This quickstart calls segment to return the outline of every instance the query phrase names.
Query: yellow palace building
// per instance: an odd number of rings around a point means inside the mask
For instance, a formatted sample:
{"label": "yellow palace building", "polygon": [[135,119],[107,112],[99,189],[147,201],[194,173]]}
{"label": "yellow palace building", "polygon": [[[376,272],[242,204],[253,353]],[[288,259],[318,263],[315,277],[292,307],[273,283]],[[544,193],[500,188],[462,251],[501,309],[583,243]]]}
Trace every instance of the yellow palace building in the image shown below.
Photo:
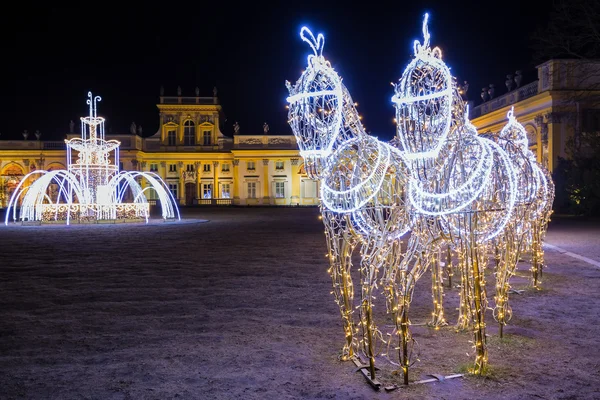
{"label": "yellow palace building", "polygon": [[[120,140],[120,169],[134,171],[152,171],[160,175],[181,205],[193,205],[302,206],[318,204],[318,182],[308,179],[303,169],[303,164],[294,135],[272,135],[266,123],[261,134],[251,135],[239,133],[239,125],[235,124],[233,137],[224,136],[219,127],[222,110],[215,92],[213,97],[160,96],[159,109],[160,127],[157,133],[149,137],[141,137],[133,124],[128,134],[107,135],[107,138]],[[42,141],[38,131],[33,136],[24,131],[22,140],[0,140],[0,207],[6,207],[14,190],[26,174],[37,169],[51,170],[66,169],[66,149],[64,141]],[[78,136],[72,123],[67,139]]]}
{"label": "yellow palace building", "polygon": [[507,113],[513,106],[515,116],[527,131],[530,147],[537,156],[538,161],[543,163],[551,172],[557,168],[558,157],[569,158],[567,142],[577,131],[581,134],[600,131],[600,62],[581,60],[550,60],[536,67],[538,80],[521,86],[518,73],[512,78],[507,77],[506,85],[509,92],[502,95],[485,99],[483,103],[470,110],[470,119],[480,133],[498,133],[507,122]]}

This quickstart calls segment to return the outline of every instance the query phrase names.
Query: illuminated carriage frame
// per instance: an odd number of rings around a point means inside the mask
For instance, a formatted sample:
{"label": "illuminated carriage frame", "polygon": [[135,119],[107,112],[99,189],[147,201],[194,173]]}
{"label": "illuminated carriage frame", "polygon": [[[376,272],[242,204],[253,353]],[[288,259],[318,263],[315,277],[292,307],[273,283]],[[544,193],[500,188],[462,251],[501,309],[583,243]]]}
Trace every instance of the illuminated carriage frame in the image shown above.
{"label": "illuminated carriage frame", "polygon": [[[105,140],[104,124],[105,119],[97,115],[96,103],[102,99],[88,91],[89,116],[81,118],[82,137],[65,140],[67,151],[67,170],[55,170],[51,171],[35,170],[25,176],[18,185],[11,198],[6,212],[5,225],[11,218],[16,222],[34,221],[41,222],[59,221],[69,224],[73,221],[82,222],[91,222],[103,220],[144,220],[147,224],[150,213],[150,205],[146,196],[147,191],[154,190],[160,203],[163,219],[180,219],[180,214],[175,199],[165,183],[157,174],[151,172],[119,171],[119,140]],[[72,161],[72,150],[79,152],[77,160]],[[28,186],[27,184],[35,175],[41,175]]]}

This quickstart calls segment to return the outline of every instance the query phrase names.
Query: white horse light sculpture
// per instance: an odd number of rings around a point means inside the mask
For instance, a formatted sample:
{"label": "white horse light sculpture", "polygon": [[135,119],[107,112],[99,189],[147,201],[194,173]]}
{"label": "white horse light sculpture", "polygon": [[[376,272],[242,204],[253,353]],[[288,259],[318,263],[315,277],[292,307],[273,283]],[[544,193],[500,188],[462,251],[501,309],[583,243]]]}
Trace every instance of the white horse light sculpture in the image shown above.
{"label": "white horse light sculpture", "polygon": [[[484,317],[486,306],[484,271],[488,243],[502,232],[512,217],[516,201],[517,189],[515,170],[506,152],[496,143],[478,136],[477,131],[468,121],[464,105],[448,68],[442,60],[442,54],[439,48],[430,48],[426,13],[423,24],[424,43],[414,42],[414,58],[406,68],[395,89],[392,100],[396,108],[397,132],[401,149],[405,151],[405,157],[411,161],[410,168],[412,178],[409,184],[409,199],[417,214],[435,217],[446,240],[451,243],[458,254],[462,277],[462,317],[468,317],[474,329],[474,342],[476,353],[474,373],[482,373],[487,363],[487,355]],[[420,236],[420,229],[412,232]]]}
{"label": "white horse light sculpture", "polygon": [[[148,222],[149,214],[149,205],[145,193],[150,190],[155,191],[162,207],[162,218],[167,219],[180,219],[176,201],[167,186],[157,174],[150,172],[124,171],[119,172],[119,142],[115,140],[106,140],[104,132],[104,118],[97,116],[96,103],[102,99],[88,92],[89,117],[81,117],[82,127],[82,137],[66,140],[68,169],[51,171],[37,170],[26,175],[18,185],[9,202],[4,223],[8,224],[10,217],[15,221],[64,221],[67,225],[74,221],[80,222],[101,220],[140,219]],[[78,158],[73,164],[71,150],[79,151]],[[27,183],[38,175],[42,175],[28,187]],[[143,179],[147,185],[142,186]]]}
{"label": "white horse light sculpture", "polygon": [[497,135],[492,135],[491,139],[495,140],[508,154],[516,171],[518,190],[516,198],[516,205],[512,220],[508,224],[502,235],[496,238],[496,287],[494,311],[494,318],[499,322],[501,338],[503,333],[503,326],[511,319],[512,311],[509,302],[510,279],[515,273],[516,267],[522,254],[527,252],[531,253],[532,285],[537,288],[540,282],[539,278],[543,262],[543,254],[542,242],[552,210],[552,205],[554,198],[554,185],[547,169],[537,162],[535,156],[529,148],[526,129],[515,119],[513,107],[507,114],[508,122]]}
{"label": "white horse light sculpture", "polygon": [[[464,104],[456,89],[454,80],[444,62],[439,48],[430,48],[426,13],[423,25],[424,45],[416,41],[414,45],[415,57],[405,70],[392,98],[396,108],[398,141],[411,165],[412,178],[409,185],[409,200],[417,213],[437,217],[444,237],[458,253],[462,284],[459,326],[473,326],[476,358],[472,372],[481,374],[487,365],[487,354],[484,316],[487,305],[484,272],[489,245],[496,242],[500,261],[497,265],[495,318],[503,325],[510,310],[508,306],[508,279],[513,273],[519,258],[520,244],[526,232],[545,232],[553,196],[553,186],[529,150],[525,131],[509,112],[509,123],[498,136],[490,139],[478,135],[476,129],[468,120]],[[534,260],[540,259],[540,242],[533,239]],[[419,235],[423,232],[416,230],[412,233]]]}
{"label": "white horse light sculpture", "polygon": [[[395,269],[399,265],[400,237],[408,231],[410,222],[406,209],[405,192],[407,173],[404,160],[398,150],[366,134],[350,95],[336,72],[322,55],[324,36],[319,34],[317,38],[306,28],[302,28],[300,37],[310,45],[314,54],[308,55],[308,66],[294,86],[286,82],[289,92],[289,123],[297,139],[309,177],[319,180],[322,218],[329,251],[330,269],[336,301],[340,307],[346,340],[342,353],[342,358],[353,358],[359,347],[368,359],[371,383],[375,382],[375,358],[379,341],[388,346],[389,342],[379,330],[373,318],[373,292],[376,287],[380,271],[384,270],[384,285],[396,276]],[[351,275],[353,249],[361,244],[361,302],[358,323],[353,316],[353,300],[354,290]],[[361,340],[356,339],[357,330],[363,328]],[[399,307],[391,307],[395,315]]]}

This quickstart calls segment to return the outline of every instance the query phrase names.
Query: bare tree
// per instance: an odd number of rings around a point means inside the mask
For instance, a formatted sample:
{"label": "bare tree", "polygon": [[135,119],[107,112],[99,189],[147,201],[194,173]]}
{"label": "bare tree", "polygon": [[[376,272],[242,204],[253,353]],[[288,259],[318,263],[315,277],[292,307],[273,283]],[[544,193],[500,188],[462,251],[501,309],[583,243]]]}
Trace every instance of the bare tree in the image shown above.
{"label": "bare tree", "polygon": [[600,0],[554,0],[553,7],[549,15],[547,26],[539,29],[532,38],[534,52],[533,59],[539,64],[551,59],[570,60],[561,62],[561,74],[571,78],[559,86],[561,103],[554,105],[557,110],[574,116],[574,135],[567,140],[566,147],[567,159],[559,158],[559,163],[554,174],[557,195],[555,206],[560,211],[588,214],[600,213]]}
{"label": "bare tree", "polygon": [[600,0],[554,0],[552,10],[550,11],[547,25],[538,29],[532,37],[533,57],[535,62],[539,64],[551,59],[571,60],[567,62],[563,62],[561,66],[566,74],[571,78],[567,86],[561,87],[562,90],[570,89],[574,90],[566,100],[573,102],[587,103],[587,107],[599,108],[600,104]]}
{"label": "bare tree", "polygon": [[542,62],[552,58],[569,58],[583,60],[592,60],[600,58],[600,2],[596,0],[554,0],[553,8],[549,15],[547,26],[540,29],[533,35],[534,59],[538,62]]}

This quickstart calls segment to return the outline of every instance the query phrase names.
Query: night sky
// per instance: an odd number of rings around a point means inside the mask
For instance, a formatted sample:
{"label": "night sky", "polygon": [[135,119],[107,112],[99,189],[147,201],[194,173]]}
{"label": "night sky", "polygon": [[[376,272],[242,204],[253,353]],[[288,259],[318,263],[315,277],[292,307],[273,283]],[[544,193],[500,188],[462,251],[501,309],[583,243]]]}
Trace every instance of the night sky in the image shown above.
{"label": "night sky", "polygon": [[165,95],[176,95],[177,85],[181,86],[183,95],[193,96],[197,85],[201,96],[210,96],[215,85],[227,120],[223,133],[231,136],[233,123],[238,120],[243,134],[261,134],[263,122],[268,122],[273,134],[291,134],[287,122],[285,80],[296,81],[305,65],[310,49],[298,36],[303,24],[326,36],[324,54],[340,74],[356,102],[368,132],[381,138],[391,138],[394,132],[391,81],[397,81],[412,54],[412,42],[421,38],[422,15],[429,11],[431,43],[442,48],[445,60],[459,81],[469,80],[469,99],[480,105],[481,87],[496,84],[496,96],[505,93],[504,76],[521,68],[528,80],[535,79],[530,37],[537,27],[546,23],[550,1],[525,0],[517,2],[460,1],[392,2],[393,8],[375,1],[363,2],[361,8],[313,2],[275,2],[269,7],[248,1],[245,9],[236,7],[237,2],[221,2],[217,5],[196,1],[191,9],[181,3],[162,3],[156,8],[148,2],[117,7],[95,6],[64,7],[36,6],[6,15],[2,26],[4,49],[1,100],[0,139],[22,139],[21,132],[40,130],[45,140],[62,140],[72,119],[79,125],[79,117],[87,115],[86,97],[88,90],[101,97],[98,113],[107,119],[107,132],[126,133],[132,120],[143,127],[143,136],[149,136],[158,130],[158,101],[160,86],[164,86]]}

